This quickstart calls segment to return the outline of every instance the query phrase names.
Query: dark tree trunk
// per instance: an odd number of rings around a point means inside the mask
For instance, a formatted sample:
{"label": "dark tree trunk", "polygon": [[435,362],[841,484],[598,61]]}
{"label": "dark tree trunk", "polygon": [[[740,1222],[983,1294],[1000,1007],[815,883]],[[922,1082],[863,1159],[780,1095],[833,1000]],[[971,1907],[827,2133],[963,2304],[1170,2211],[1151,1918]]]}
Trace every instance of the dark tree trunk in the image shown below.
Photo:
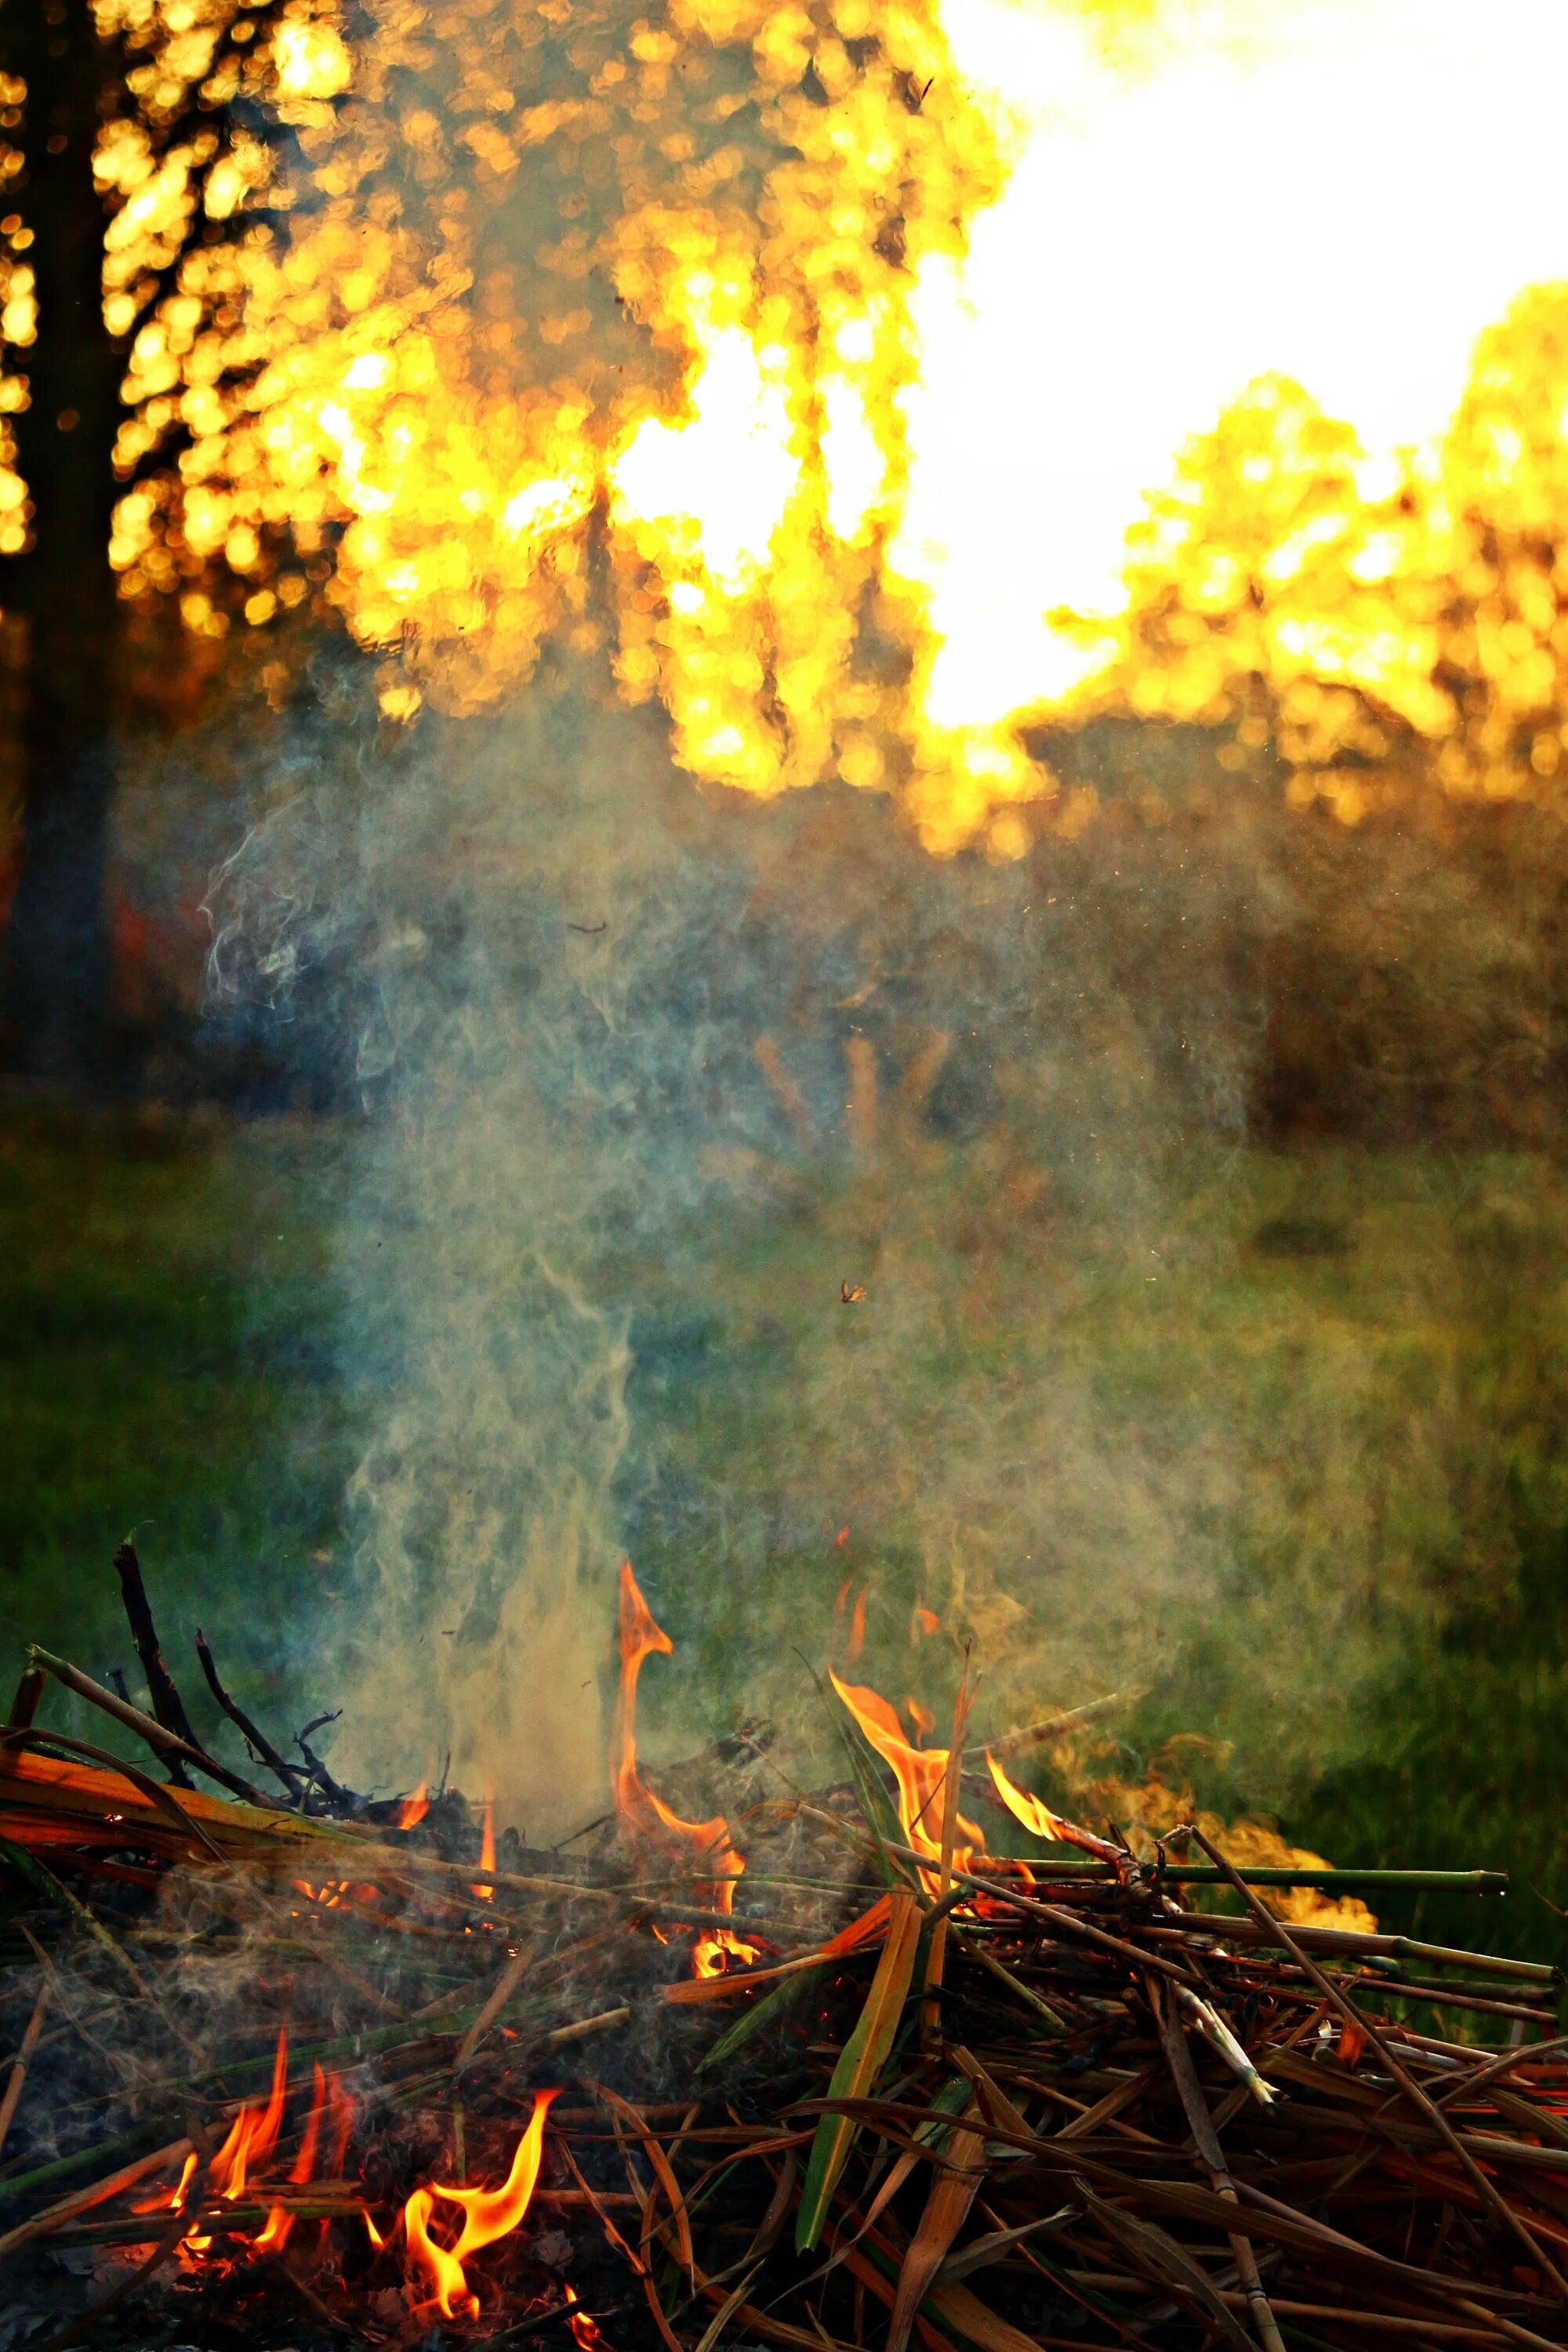
{"label": "dark tree trunk", "polygon": [[116,90],[115,57],[96,35],[89,0],[5,0],[0,10],[0,62],[26,81],[24,175],[6,189],[32,232],[38,308],[37,343],[19,357],[29,379],[29,406],[17,420],[18,463],[34,507],[30,552],[0,565],[0,598],[25,614],[28,646],[23,751],[21,863],[5,958],[5,1028],[8,1060],[35,1076],[69,1083],[100,1084],[110,1076],[108,1014],[110,950],[104,882],[112,775],[115,590],[108,562],[121,354],[106,332],[100,299],[105,211],[90,167],[100,125]]}

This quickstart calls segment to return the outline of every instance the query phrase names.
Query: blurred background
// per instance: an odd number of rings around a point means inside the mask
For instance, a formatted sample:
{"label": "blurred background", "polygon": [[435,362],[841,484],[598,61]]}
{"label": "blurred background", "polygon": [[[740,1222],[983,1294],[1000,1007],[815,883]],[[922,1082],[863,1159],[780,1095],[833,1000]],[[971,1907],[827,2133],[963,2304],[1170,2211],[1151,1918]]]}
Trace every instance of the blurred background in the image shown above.
{"label": "blurred background", "polygon": [[333,1767],[389,1789],[448,1768],[537,1837],[597,1811],[615,1566],[628,1552],[678,1658],[647,1700],[656,1755],[767,1713],[806,1747],[826,1738],[807,1665],[854,1643],[867,1679],[942,1711],[973,1639],[988,1730],[1121,1691],[1065,1773],[1120,1793],[1175,1789],[1345,1862],[1511,1868],[1492,1942],[1554,1949],[1568,1877],[1560,1807],[1568,1625],[1568,234],[1552,177],[1568,26],[1546,1],[1309,0],[5,0],[0,11],[0,1564],[8,1667],[38,1638],[101,1676],[128,1661],[110,1557],[133,1527],[175,1669],[202,1622],[233,1686],[289,1723],[342,1705]]}

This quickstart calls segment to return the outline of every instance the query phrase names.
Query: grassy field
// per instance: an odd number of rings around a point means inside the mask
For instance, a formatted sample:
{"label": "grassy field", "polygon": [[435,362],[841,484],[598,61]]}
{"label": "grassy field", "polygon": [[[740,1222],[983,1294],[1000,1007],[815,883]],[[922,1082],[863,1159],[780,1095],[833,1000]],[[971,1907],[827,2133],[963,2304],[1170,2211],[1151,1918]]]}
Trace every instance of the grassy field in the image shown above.
{"label": "grassy field", "polygon": [[261,1694],[275,1678],[260,1661],[289,1659],[306,1600],[331,1574],[350,1440],[333,1365],[320,1227],[299,1213],[302,1188],[319,1202],[330,1187],[330,1148],[319,1139],[276,1131],[240,1136],[216,1124],[12,1114],[0,1128],[0,1425],[5,1430],[5,1476],[0,1484],[0,1607],[7,1676],[28,1637],[66,1651],[94,1674],[134,1665],[110,1561],[119,1540],[133,1529],[153,1591],[166,1597],[163,1634],[172,1654],[201,1621],[218,1652],[244,1655],[238,1681]]}
{"label": "grassy field", "polygon": [[[868,1589],[867,1676],[940,1700],[948,1664],[908,1631],[917,1600],[979,1631],[999,1711],[1102,1687],[1110,1668],[1148,1686],[1111,1759],[1131,1777],[1172,1732],[1201,1735],[1186,1754],[1205,1802],[1274,1812],[1289,1834],[1343,1862],[1500,1865],[1520,1882],[1484,1926],[1458,1901],[1382,1906],[1390,1921],[1568,1957],[1552,1904],[1568,1904],[1563,1788],[1568,1646],[1568,1187],[1544,1161],[1316,1150],[1165,1172],[1131,1211],[1058,1203],[1021,1169],[954,1155],[906,1181],[875,1174],[760,1201],[682,1238],[658,1265],[626,1269],[635,1363],[619,1507],[646,1582],[667,1611],[676,1595],[685,1664],[713,1719],[775,1692],[793,1642],[820,1649],[846,1572]],[[0,1558],[7,1675],[30,1635],[100,1673],[131,1663],[110,1558],[134,1527],[174,1655],[199,1620],[245,1691],[295,1709],[333,1703],[312,1663],[325,1601],[353,1601],[341,1504],[366,1406],[335,1358],[328,1223],[340,1172],[334,1139],[292,1127],[59,1122],[13,1114],[0,1131]],[[837,1285],[865,1282],[864,1306],[844,1309]]]}
{"label": "grassy field", "polygon": [[[738,1706],[773,1654],[818,1643],[847,1565],[869,1587],[866,1677],[892,1693],[916,1686],[941,1712],[952,1665],[906,1631],[916,1601],[975,1631],[990,1688],[981,1715],[1011,1723],[1114,1684],[1147,1688],[1107,1753],[1105,1768],[1135,1781],[1173,1733],[1203,1801],[1275,1815],[1289,1835],[1342,1862],[1505,1866],[1521,1885],[1487,1931],[1502,1942],[1558,1950],[1556,1916],[1526,1889],[1568,1905],[1562,1782],[1568,1657],[1568,1187],[1539,1159],[1384,1155],[1322,1147],[1161,1171],[1138,1202],[1053,1204],[1013,1169],[950,1162],[914,1186],[866,1178],[756,1222],[677,1264],[679,1299],[643,1338],[637,1378],[663,1390],[660,1487],[629,1530],[655,1591],[692,1594],[710,1680]],[[1418,1915],[1426,1936],[1463,1935],[1463,1907],[1430,1899]],[[840,1273],[867,1282],[865,1307],[847,1313],[835,1301]],[[736,1573],[738,1536],[757,1566]],[[760,1591],[789,1597],[760,1614]]]}

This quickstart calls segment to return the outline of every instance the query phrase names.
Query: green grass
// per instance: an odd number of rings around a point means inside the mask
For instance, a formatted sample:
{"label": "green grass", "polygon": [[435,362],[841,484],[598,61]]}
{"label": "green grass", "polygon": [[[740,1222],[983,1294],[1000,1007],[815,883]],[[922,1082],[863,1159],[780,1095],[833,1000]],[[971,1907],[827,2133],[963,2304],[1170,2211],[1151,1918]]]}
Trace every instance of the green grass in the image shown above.
{"label": "green grass", "polygon": [[[1269,1811],[1289,1835],[1344,1863],[1503,1866],[1520,1882],[1505,1904],[1447,1898],[1381,1906],[1391,1924],[1568,1958],[1553,1903],[1568,1905],[1563,1789],[1568,1653],[1568,1182],[1545,1160],[1316,1150],[1164,1165],[1113,1194],[1042,1174],[996,1144],[962,1154],[905,1150],[887,1168],[812,1189],[769,1180],[647,1263],[600,1270],[632,1305],[631,1432],[616,1501],[644,1584],[680,1647],[646,1676],[651,1735],[750,1708],[815,1709],[805,1664],[827,1651],[836,1589],[847,1572],[868,1589],[867,1679],[945,1705],[954,1653],[910,1628],[916,1600],[975,1634],[985,1675],[980,1721],[1001,1724],[1123,1680],[1147,1686],[1109,1760],[1128,1778],[1171,1732],[1195,1733],[1198,1794],[1222,1811]],[[110,1559],[134,1527],[171,1659],[198,1690],[187,1640],[202,1622],[237,1685],[288,1723],[332,1700],[317,1652],[336,1595],[353,1615],[342,1500],[365,1405],[337,1368],[329,1231],[341,1157],[333,1138],[289,1128],[12,1118],[0,1131],[0,1568],[5,1674],[35,1637],[98,1673],[132,1664]],[[862,1306],[838,1304],[842,1277],[867,1285]]]}
{"label": "green grass", "polygon": [[[1126,1779],[1179,1730],[1204,1802],[1275,1816],[1289,1834],[1345,1863],[1504,1866],[1568,1906],[1561,1801],[1568,1643],[1568,1185],[1542,1160],[1317,1150],[1154,1170],[1140,1196],[1058,1198],[1003,1157],[945,1160],[764,1207],[727,1234],[708,1224],[651,1287],[637,1345],[648,1480],[626,1515],[639,1569],[721,1711],[763,1701],[785,1715],[810,1689],[797,1650],[822,1656],[837,1584],[851,1570],[870,1590],[865,1676],[893,1696],[914,1688],[942,1713],[955,1668],[951,1649],[910,1632],[916,1600],[974,1634],[986,1680],[979,1719],[1005,1725],[1116,1684],[1147,1686],[1106,1762]],[[1554,1916],[1521,1888],[1484,1928],[1499,1943],[1563,1953]],[[1477,1932],[1463,1897],[1421,1908],[1426,1936]],[[867,1284],[863,1307],[838,1306],[841,1276]]]}
{"label": "green grass", "polygon": [[170,1120],[12,1114],[0,1129],[0,1424],[6,1433],[0,1494],[0,1668],[10,1679],[27,1638],[66,1653],[100,1677],[118,1664],[139,1682],[110,1560],[120,1538],[134,1529],[168,1654],[185,1682],[195,1675],[189,1638],[200,1622],[239,1686],[259,1696],[289,1686],[297,1706],[308,1599],[331,1575],[350,1438],[334,1370],[319,1211],[331,1180],[330,1149],[303,1135]]}

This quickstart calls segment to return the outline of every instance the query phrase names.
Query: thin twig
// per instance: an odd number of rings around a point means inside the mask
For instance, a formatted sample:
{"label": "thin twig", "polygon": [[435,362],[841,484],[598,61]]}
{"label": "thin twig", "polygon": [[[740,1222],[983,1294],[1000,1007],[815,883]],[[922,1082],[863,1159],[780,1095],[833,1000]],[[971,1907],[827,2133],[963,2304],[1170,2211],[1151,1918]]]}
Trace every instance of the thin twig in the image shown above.
{"label": "thin twig", "polygon": [[17,2107],[31,2060],[38,2043],[52,1990],[48,1976],[45,1975],[0,2100],[0,2150],[4,2145]]}
{"label": "thin twig", "polygon": [[1549,2280],[1557,2294],[1568,2302],[1568,2283],[1531,2231],[1479,2165],[1446,2116],[1402,2064],[1387,2041],[1335,1982],[1320,1969],[1278,1918],[1273,1917],[1202,1831],[1194,1826],[1187,1832],[1217,1866],[1223,1869],[1260,1923],[1268,1922],[1283,1948],[1375,2053],[1408,2101],[1436,2126],[1441,2137],[1458,2160],[1486,2207],[1518,2238],[1542,2275]]}

